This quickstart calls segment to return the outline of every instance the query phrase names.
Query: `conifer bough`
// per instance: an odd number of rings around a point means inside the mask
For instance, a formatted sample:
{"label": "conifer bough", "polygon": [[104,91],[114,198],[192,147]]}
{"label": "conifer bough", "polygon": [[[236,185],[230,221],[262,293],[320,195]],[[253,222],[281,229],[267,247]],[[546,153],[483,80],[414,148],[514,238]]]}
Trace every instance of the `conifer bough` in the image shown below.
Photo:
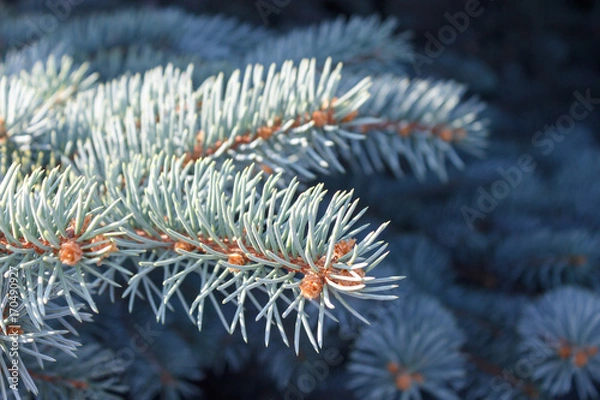
{"label": "conifer bough", "polygon": [[[362,60],[367,60],[370,73],[395,66],[410,49],[402,37],[394,35],[395,21],[353,18],[348,24],[339,19],[306,35],[331,35],[321,48],[299,50],[291,60],[266,66],[254,62],[268,59],[264,49],[269,39],[264,31],[224,24],[244,40],[248,49],[221,33],[214,38],[223,48],[201,46],[191,33],[198,22],[218,32],[218,18],[193,18],[170,10],[157,32],[139,28],[140,20],[158,15],[130,12],[115,20],[107,15],[79,19],[25,47],[11,50],[0,67],[0,278],[4,310],[11,290],[18,295],[21,325],[17,340],[23,344],[23,371],[49,364],[57,350],[72,355],[78,343],[66,338],[78,331],[69,322],[69,317],[90,324],[87,309],[102,314],[96,300],[103,291],[128,297],[130,313],[139,299],[148,302],[158,321],[165,323],[175,297],[201,330],[209,302],[230,334],[238,327],[247,342],[249,318],[264,321],[264,342],[268,346],[274,327],[287,345],[286,317],[293,317],[293,342],[297,354],[304,334],[317,352],[324,344],[324,318],[336,319],[337,307],[367,322],[347,299],[392,300],[399,276],[378,277],[372,270],[387,256],[386,243],[378,239],[386,223],[369,232],[351,192],[328,194],[322,184],[307,186],[317,175],[351,168],[373,173],[388,170],[400,178],[408,167],[420,179],[430,171],[445,180],[447,163],[463,167],[457,149],[480,156],[485,145],[486,123],[478,117],[483,107],[476,99],[462,100],[465,88],[458,84],[417,80],[391,75],[361,77]],[[22,374],[27,392],[38,393],[38,386],[55,388],[64,398],[79,393],[107,396],[123,391],[103,369],[87,378],[74,369],[60,368],[63,380],[38,372]],[[149,42],[164,40],[165,48],[149,49],[177,60],[192,48],[203,61],[183,69],[171,64],[152,68],[131,41],[130,21]],[[10,384],[8,367],[10,315],[5,314],[1,323],[3,394]],[[101,34],[113,23],[127,34],[121,42],[101,39],[83,43],[74,31],[86,31],[91,38]],[[134,75],[125,70],[115,80],[101,81],[103,62],[146,72]],[[276,59],[286,43],[296,43],[305,36],[300,30],[277,42]],[[356,52],[348,52],[349,41],[333,40],[339,35],[362,41]],[[101,362],[111,355],[101,351],[96,358],[86,351],[86,363]],[[132,58],[121,65],[112,58],[115,48]],[[222,66],[223,72],[196,83],[209,70]],[[182,25],[185,38],[175,37],[172,27]],[[340,61],[349,61],[352,73],[344,74]],[[47,324],[55,318],[64,329],[54,330]],[[358,33],[365,20],[372,35]],[[323,56],[329,51],[337,60]],[[386,53],[396,48],[398,56]],[[90,64],[76,61],[94,59]]]}

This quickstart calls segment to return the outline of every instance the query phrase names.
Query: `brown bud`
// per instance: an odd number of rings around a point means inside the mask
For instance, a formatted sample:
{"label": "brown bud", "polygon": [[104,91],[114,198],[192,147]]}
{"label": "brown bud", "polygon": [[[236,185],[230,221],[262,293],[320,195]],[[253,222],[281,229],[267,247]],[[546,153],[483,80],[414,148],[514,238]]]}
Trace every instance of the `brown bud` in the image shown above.
{"label": "brown bud", "polygon": [[228,255],[228,259],[227,262],[231,264],[238,265],[244,265],[246,264],[248,260],[245,256],[244,254],[236,252],[235,252]]}
{"label": "brown bud", "polygon": [[193,245],[187,242],[180,240],[174,244],[174,249],[177,250],[179,249],[185,251],[189,252],[193,251],[194,247]]}
{"label": "brown bud", "polygon": [[319,128],[323,127],[328,124],[329,120],[327,111],[314,111],[312,115],[312,119],[314,123],[314,126]]}
{"label": "brown bud", "polygon": [[585,351],[586,350],[579,350],[575,355],[573,361],[573,363],[579,368],[581,368],[588,364],[588,356]]}
{"label": "brown bud", "polygon": [[409,390],[412,385],[412,378],[409,374],[405,373],[396,376],[395,381],[396,386],[399,390],[404,391],[405,391]]}
{"label": "brown bud", "polygon": [[62,243],[59,252],[59,258],[62,263],[67,265],[72,266],[76,265],[81,259],[83,255],[83,251],[78,243],[75,240],[71,239]]}
{"label": "brown bud", "polygon": [[560,358],[565,359],[569,358],[571,356],[572,350],[571,352],[571,347],[568,345],[562,345],[557,349],[557,353]]}
{"label": "brown bud", "polygon": [[334,245],[334,252],[333,254],[335,259],[337,259],[341,257],[350,252],[353,248],[357,240],[353,239],[348,239],[346,240],[342,240],[338,242]]}
{"label": "brown bud", "polygon": [[273,128],[265,126],[261,126],[263,127],[259,127],[257,131],[257,136],[264,140],[266,140],[270,138],[272,136],[273,132]]}
{"label": "brown bud", "polygon": [[300,284],[300,289],[303,296],[308,299],[313,300],[317,298],[320,294],[322,290],[323,286],[323,281],[321,276],[312,273],[308,273],[310,274],[305,275]]}
{"label": "brown bud", "polygon": [[392,374],[395,375],[399,372],[400,369],[397,363],[389,361],[385,368]]}
{"label": "brown bud", "polygon": [[454,139],[454,135],[452,130],[449,128],[442,128],[438,133],[438,137],[443,140],[443,141],[448,142],[452,141]]}

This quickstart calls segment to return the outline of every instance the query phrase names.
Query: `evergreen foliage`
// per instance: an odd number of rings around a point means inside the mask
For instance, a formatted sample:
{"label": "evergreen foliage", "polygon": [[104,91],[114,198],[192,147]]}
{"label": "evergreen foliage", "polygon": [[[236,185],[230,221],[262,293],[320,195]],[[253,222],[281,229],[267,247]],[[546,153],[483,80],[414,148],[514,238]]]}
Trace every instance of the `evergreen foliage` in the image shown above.
{"label": "evergreen foliage", "polygon": [[424,295],[414,295],[406,298],[389,312],[382,313],[379,320],[361,332],[351,356],[349,369],[352,374],[350,384],[362,399],[421,399],[425,393],[437,398],[450,399],[458,399],[458,391],[465,383],[465,358],[460,349],[464,342],[464,336],[455,323],[451,314],[442,308],[435,300]]}
{"label": "evergreen foliage", "polygon": [[[24,24],[43,20],[43,15],[0,10],[0,262],[0,388],[3,398],[80,399],[182,399],[222,397],[253,398],[308,398],[317,394],[329,398],[402,399],[509,399],[596,398],[600,384],[597,209],[598,145],[586,134],[525,170],[515,170],[514,155],[532,152],[528,146],[488,138],[489,123],[484,104],[462,83],[410,77],[407,66],[411,59],[410,36],[396,20],[376,17],[341,18],[286,33],[273,32],[220,16],[191,15],[176,9],[108,11],[117,2],[93,3],[94,13],[85,12],[33,37]],[[508,194],[483,213],[480,206],[482,193],[498,182],[498,171],[512,179]],[[18,364],[18,386],[12,368]]]}
{"label": "evergreen foliage", "polygon": [[548,393],[554,396],[559,396],[572,392],[577,394],[579,399],[598,398],[597,386],[600,367],[600,360],[596,357],[600,343],[600,298],[595,294],[585,290],[568,286],[547,293],[534,304],[528,307],[517,327],[522,338],[520,349],[527,356],[541,358],[540,366],[534,371],[532,378]]}

